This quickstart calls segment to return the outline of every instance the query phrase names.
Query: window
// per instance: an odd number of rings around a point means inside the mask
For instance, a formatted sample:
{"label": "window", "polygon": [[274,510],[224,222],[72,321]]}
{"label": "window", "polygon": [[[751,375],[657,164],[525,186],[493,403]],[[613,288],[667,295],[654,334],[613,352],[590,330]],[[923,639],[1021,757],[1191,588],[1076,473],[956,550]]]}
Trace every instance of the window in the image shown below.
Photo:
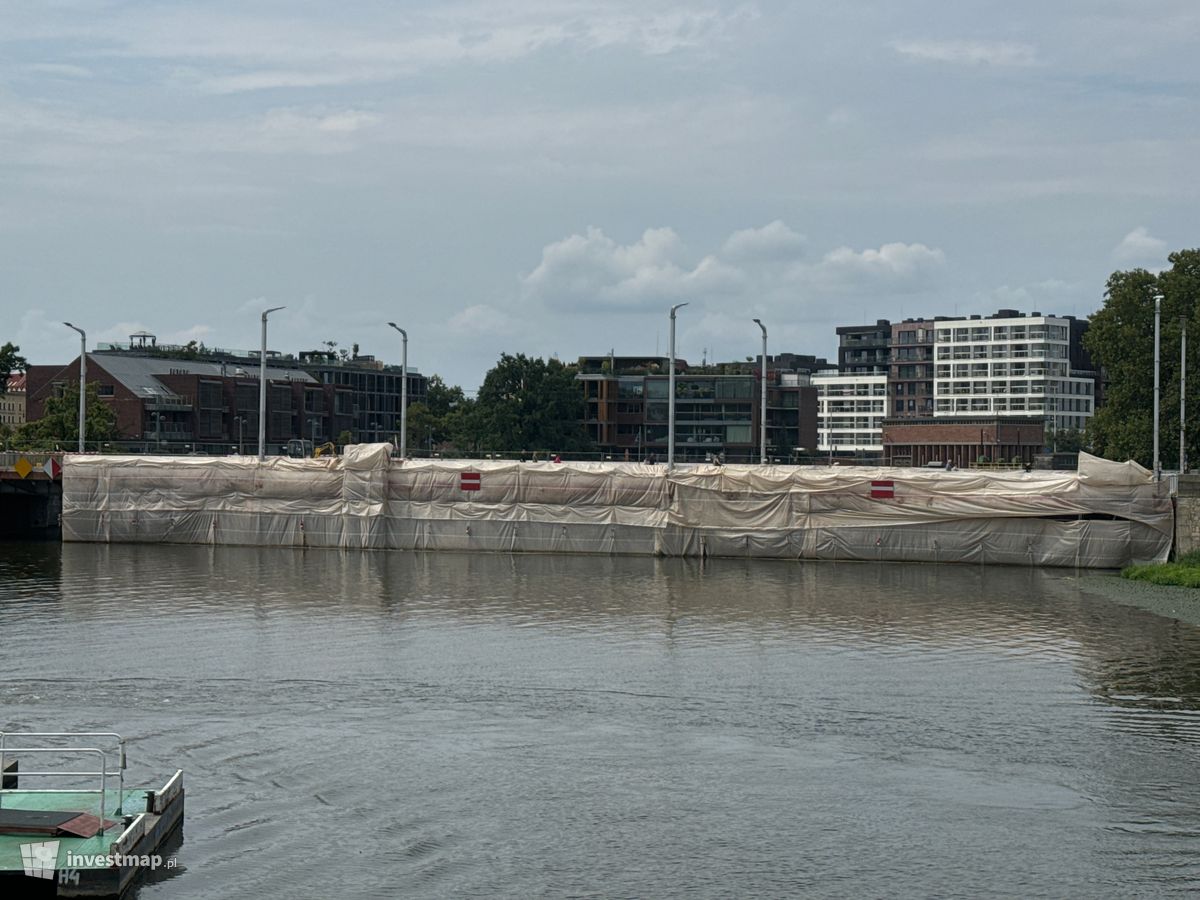
{"label": "window", "polygon": [[114,386],[111,384],[102,384],[104,383],[98,385],[98,396],[103,397],[114,397]]}

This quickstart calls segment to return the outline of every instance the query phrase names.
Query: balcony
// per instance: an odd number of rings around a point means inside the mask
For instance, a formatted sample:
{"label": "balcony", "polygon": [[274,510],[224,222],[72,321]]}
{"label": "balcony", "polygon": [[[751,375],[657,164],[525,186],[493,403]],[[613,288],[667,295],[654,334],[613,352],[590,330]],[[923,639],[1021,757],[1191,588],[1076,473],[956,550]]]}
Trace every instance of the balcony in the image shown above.
{"label": "balcony", "polygon": [[154,395],[143,398],[143,404],[146,410],[151,411],[189,411],[194,407],[191,396],[173,395]]}

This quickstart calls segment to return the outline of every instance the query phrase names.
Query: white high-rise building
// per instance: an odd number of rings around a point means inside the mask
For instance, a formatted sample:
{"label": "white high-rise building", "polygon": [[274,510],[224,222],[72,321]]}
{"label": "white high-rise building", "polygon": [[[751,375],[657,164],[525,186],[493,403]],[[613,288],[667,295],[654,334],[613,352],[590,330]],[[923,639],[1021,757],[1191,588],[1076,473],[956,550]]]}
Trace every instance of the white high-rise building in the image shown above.
{"label": "white high-rise building", "polygon": [[818,389],[818,449],[822,452],[847,453],[860,451],[875,453],[882,453],[882,422],[886,415],[887,399],[887,376],[843,374],[833,371],[812,375],[811,384]]}
{"label": "white high-rise building", "polygon": [[935,357],[934,418],[969,415],[1025,416],[1044,418],[1048,430],[1083,429],[1095,410],[1095,374],[1071,369],[1072,325],[1078,329],[1079,323],[1064,317],[1036,315],[1017,315],[937,321],[934,345]]}

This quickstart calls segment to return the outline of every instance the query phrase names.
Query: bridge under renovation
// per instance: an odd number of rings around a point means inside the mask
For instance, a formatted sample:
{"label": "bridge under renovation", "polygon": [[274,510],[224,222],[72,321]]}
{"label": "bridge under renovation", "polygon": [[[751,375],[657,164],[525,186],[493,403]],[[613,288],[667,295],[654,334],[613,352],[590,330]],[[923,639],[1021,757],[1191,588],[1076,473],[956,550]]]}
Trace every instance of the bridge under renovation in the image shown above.
{"label": "bridge under renovation", "polygon": [[66,456],[63,475],[62,530],[64,541],[216,544],[356,549],[539,552],[946,562],[1112,568],[1135,562],[1167,560],[1171,547],[1175,515],[1167,487],[1135,463],[1115,463],[1081,453],[1078,472],[947,470],[822,466],[688,466],[669,472],[665,466],[636,463],[539,463],[396,459],[387,444],[351,446],[341,458],[259,460],[241,457]]}

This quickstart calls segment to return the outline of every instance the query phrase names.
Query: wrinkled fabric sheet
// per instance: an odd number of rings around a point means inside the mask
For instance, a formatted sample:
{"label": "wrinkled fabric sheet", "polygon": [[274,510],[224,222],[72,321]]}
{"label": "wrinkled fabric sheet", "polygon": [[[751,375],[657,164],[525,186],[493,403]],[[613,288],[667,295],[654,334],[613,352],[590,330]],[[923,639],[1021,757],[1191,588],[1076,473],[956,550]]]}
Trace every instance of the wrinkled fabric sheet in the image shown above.
{"label": "wrinkled fabric sheet", "polygon": [[1173,531],[1173,507],[1163,485],[1136,463],[1115,463],[1081,453],[1079,472],[961,471],[862,467],[696,466],[676,469],[633,463],[537,463],[393,459],[390,444],[351,446],[342,457],[307,460],[241,457],[66,456],[63,477],[63,536],[68,541],[195,543],[379,549],[467,550],[1000,563],[1108,568],[1168,558]]}

